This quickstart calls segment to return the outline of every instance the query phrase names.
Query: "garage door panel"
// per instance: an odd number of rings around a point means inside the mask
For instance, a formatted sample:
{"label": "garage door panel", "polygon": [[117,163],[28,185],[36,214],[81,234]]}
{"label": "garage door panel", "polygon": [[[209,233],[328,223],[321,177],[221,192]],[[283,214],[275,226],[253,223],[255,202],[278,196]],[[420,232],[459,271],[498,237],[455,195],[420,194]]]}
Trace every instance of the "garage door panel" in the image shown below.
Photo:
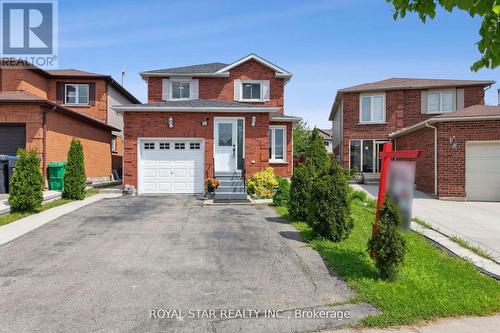
{"label": "garage door panel", "polygon": [[[158,140],[152,139],[150,140],[142,140],[140,148],[139,175],[140,179],[139,184],[139,193],[199,193],[203,192],[204,174],[204,149],[189,149],[189,142],[198,142],[202,146],[202,141],[195,139],[186,139],[186,141],[169,141],[165,139]],[[169,143],[170,149],[159,149],[166,146],[160,145],[160,142],[165,143]],[[180,148],[183,146],[187,149],[174,149],[176,142]],[[144,149],[146,141],[149,149]],[[155,170],[154,175],[150,170]],[[151,183],[155,184],[153,187]]]}
{"label": "garage door panel", "polygon": [[17,124],[0,124],[0,155],[16,155],[18,149],[26,147],[26,130],[25,125]]}
{"label": "garage door panel", "polygon": [[500,201],[500,142],[470,143],[467,143],[466,158],[466,192],[467,200],[488,201]]}

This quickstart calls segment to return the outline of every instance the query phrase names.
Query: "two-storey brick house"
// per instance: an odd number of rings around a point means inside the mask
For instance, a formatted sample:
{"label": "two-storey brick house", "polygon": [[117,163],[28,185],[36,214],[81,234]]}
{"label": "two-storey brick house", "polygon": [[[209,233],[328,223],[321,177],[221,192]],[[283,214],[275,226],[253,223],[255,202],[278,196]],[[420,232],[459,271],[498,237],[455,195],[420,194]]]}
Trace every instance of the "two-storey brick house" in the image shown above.
{"label": "two-storey brick house", "polygon": [[25,62],[4,58],[0,71],[0,155],[15,155],[18,148],[35,149],[42,161],[41,165],[44,175],[47,176],[46,169],[49,162],[66,161],[70,143],[73,137],[78,137],[84,146],[85,168],[88,181],[99,181],[110,180],[113,169],[120,173],[122,168],[123,144],[122,134],[123,117],[111,108],[112,105],[121,104],[140,103],[137,99],[109,76],[74,70],[44,70]]}
{"label": "two-storey brick house", "polygon": [[230,64],[214,63],[141,72],[148,85],[148,103],[140,105],[125,105],[114,108],[124,114],[125,129],[124,182],[136,186],[139,194],[152,193],[200,193],[204,191],[204,180],[208,177],[226,174],[248,176],[271,166],[279,176],[290,177],[293,169],[292,146],[292,123],[301,119],[284,115],[284,87],[293,74],[254,54]]}
{"label": "two-storey brick house", "polygon": [[[392,78],[386,80],[349,87],[338,91],[329,118],[332,122],[334,142],[334,151],[345,168],[355,168],[367,177],[377,178],[381,164],[379,154],[385,142],[392,141],[397,149],[419,149],[423,151],[422,157],[417,161],[416,184],[418,189],[431,193],[440,198],[447,198],[475,200],[500,200],[500,172],[485,172],[480,168],[486,168],[500,158],[500,129],[496,107],[484,107],[484,91],[492,85],[495,81],[419,79]],[[487,150],[490,154],[483,163],[473,166],[474,155],[484,154]],[[482,187],[487,183],[494,187],[488,194],[479,194],[475,188]],[[465,153],[466,145],[470,151],[467,157]],[[472,120],[484,122],[480,124],[473,124]],[[466,164],[472,165],[467,172]],[[492,182],[497,176],[498,184]],[[475,178],[473,174],[482,174]],[[481,124],[485,125],[482,131]]]}

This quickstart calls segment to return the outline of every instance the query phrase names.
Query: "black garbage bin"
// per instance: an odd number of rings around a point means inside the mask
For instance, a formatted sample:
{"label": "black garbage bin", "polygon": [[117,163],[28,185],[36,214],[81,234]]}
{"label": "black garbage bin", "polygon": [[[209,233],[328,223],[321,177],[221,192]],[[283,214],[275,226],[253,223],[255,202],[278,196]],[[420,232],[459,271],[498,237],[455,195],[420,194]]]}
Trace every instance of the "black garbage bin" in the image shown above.
{"label": "black garbage bin", "polygon": [[17,156],[4,155],[0,155],[0,193],[9,193],[9,185],[10,179],[12,176],[14,172],[15,166],[17,160]]}

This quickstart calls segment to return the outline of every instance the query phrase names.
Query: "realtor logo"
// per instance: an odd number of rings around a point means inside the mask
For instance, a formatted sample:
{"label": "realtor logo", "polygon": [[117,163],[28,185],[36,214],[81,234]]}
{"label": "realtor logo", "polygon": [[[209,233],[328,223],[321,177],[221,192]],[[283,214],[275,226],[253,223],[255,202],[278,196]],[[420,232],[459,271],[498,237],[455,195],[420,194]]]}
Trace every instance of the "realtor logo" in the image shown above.
{"label": "realtor logo", "polygon": [[2,56],[5,57],[22,59],[41,67],[54,66],[53,61],[58,58],[55,53],[56,49],[57,31],[57,2],[54,0],[47,0],[41,1],[33,0],[29,1],[1,0],[1,18]]}

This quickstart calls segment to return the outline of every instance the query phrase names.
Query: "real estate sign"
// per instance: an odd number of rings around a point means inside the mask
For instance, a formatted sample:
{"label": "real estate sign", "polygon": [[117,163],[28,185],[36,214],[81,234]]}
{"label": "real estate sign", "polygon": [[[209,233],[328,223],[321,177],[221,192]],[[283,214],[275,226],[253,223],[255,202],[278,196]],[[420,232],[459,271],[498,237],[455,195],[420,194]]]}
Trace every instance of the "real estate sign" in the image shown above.
{"label": "real estate sign", "polygon": [[414,193],[414,183],[416,164],[414,161],[392,161],[390,164],[387,177],[386,192],[394,201],[400,209],[403,219],[402,229],[409,231],[411,222],[412,212],[412,204]]}

